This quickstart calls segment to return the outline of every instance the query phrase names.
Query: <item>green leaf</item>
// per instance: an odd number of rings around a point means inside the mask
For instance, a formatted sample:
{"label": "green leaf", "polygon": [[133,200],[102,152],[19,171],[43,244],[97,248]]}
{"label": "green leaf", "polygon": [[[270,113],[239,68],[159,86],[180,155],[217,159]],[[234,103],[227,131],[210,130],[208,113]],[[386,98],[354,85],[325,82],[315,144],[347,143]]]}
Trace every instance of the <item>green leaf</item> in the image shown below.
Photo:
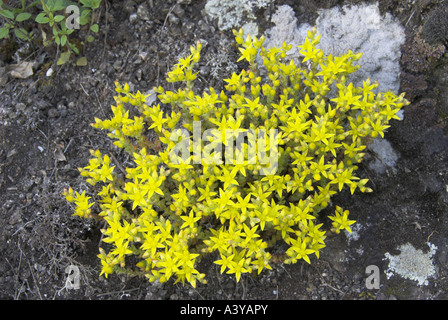
{"label": "green leaf", "polygon": [[61,38],[61,46],[64,46],[65,45],[67,40],[67,36],[66,35],[62,35]]}
{"label": "green leaf", "polygon": [[35,19],[35,21],[41,24],[45,24],[49,22],[50,20],[47,16],[46,18],[46,14],[45,12],[41,12],[43,13],[38,14]]}
{"label": "green leaf", "polygon": [[73,44],[69,42],[67,42],[67,43],[71,49],[71,50],[77,54],[79,54],[79,51],[75,44]]}
{"label": "green leaf", "polygon": [[94,37],[93,36],[89,36],[87,39],[88,42],[93,42],[94,41]]}
{"label": "green leaf", "polygon": [[80,2],[84,5],[82,6],[88,7],[93,9],[97,9],[99,6],[101,2],[101,0],[100,1],[96,0],[80,0]]}
{"label": "green leaf", "polygon": [[65,9],[67,6],[76,4],[71,1],[67,0],[44,0],[45,3],[49,10],[53,12]]}
{"label": "green leaf", "polygon": [[2,39],[6,37],[9,33],[9,28],[3,27],[1,28],[0,29],[0,39]]}
{"label": "green leaf", "polygon": [[90,9],[82,8],[81,7],[81,11],[80,16],[83,17],[88,17],[91,11]]}
{"label": "green leaf", "polygon": [[20,39],[23,40],[29,40],[28,33],[25,29],[21,28],[15,28],[14,31],[15,36]]}
{"label": "green leaf", "polygon": [[21,22],[27,20],[31,17],[31,14],[27,12],[23,12],[21,13],[16,16],[16,20],[17,22]]}
{"label": "green leaf", "polygon": [[92,26],[91,24],[90,30],[93,32],[97,33],[99,29],[99,28],[98,24],[93,24]]}
{"label": "green leaf", "polygon": [[10,19],[14,19],[14,13],[8,10],[0,10],[0,15],[4,16],[5,17]]}
{"label": "green leaf", "polygon": [[71,53],[70,51],[66,51],[66,52],[61,53],[60,57],[57,62],[57,65],[62,65],[68,62],[70,58]]}
{"label": "green leaf", "polygon": [[76,64],[78,66],[86,66],[87,64],[87,58],[85,57],[81,57],[77,59]]}
{"label": "green leaf", "polygon": [[26,7],[25,10],[27,10],[32,7],[38,5],[42,4],[41,3],[40,1],[35,1],[33,2]]}
{"label": "green leaf", "polygon": [[92,8],[95,9],[99,8],[100,5],[102,0],[93,0],[91,1],[92,3]]}
{"label": "green leaf", "polygon": [[58,22],[62,21],[65,17],[62,15],[56,15],[54,18],[55,21]]}
{"label": "green leaf", "polygon": [[83,26],[89,23],[90,21],[90,20],[88,16],[84,17],[80,16],[79,19],[79,24]]}
{"label": "green leaf", "polygon": [[83,7],[82,6],[80,14],[78,18],[78,21],[80,25],[85,25],[89,23],[90,21],[90,16],[91,10]]}

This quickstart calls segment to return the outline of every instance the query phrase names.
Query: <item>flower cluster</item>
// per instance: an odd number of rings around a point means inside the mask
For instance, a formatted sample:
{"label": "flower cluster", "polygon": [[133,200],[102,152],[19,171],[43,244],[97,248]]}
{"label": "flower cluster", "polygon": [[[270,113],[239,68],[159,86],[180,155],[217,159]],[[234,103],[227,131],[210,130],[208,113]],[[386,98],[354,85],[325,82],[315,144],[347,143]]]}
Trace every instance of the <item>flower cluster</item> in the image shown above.
{"label": "flower cluster", "polygon": [[[197,75],[194,68],[200,57],[201,45],[191,46],[191,55],[180,60],[168,74],[167,81],[178,84],[178,89],[168,91],[161,87],[155,88],[160,104],[148,106],[144,94],[130,92],[128,85],[116,84],[116,105],[112,107],[113,116],[107,120],[95,119],[94,128],[107,130],[115,145],[129,153],[133,164],[125,169],[125,175],[117,173],[108,156],[94,150],[88,166],[79,170],[96,189],[96,206],[90,208],[89,198],[70,189],[64,192],[68,201],[75,203],[77,216],[91,217],[94,210],[106,223],[103,241],[108,244],[108,251],[101,249],[102,274],[106,276],[116,271],[144,275],[151,281],[166,281],[173,277],[178,281],[196,286],[197,282],[205,283],[205,275],[198,271],[198,263],[203,255],[215,252],[221,273],[234,274],[238,282],[244,273],[257,273],[271,268],[272,260],[270,249],[280,240],[287,245],[283,258],[284,263],[294,263],[301,259],[307,262],[324,247],[327,232],[349,231],[354,221],[348,219],[348,211],[336,206],[331,230],[325,230],[319,213],[330,204],[332,195],[347,187],[351,193],[372,191],[366,185],[369,180],[356,177],[355,172],[364,155],[363,151],[372,139],[383,135],[391,119],[398,119],[397,113],[407,102],[402,95],[398,96],[390,92],[374,94],[378,85],[367,80],[359,88],[348,82],[348,76],[360,67],[354,63],[362,56],[350,51],[340,57],[325,54],[316,47],[320,38],[313,29],[300,49],[301,60],[298,64],[286,58],[291,45],[267,49],[263,47],[263,38],[244,38],[242,30],[234,32],[241,53],[240,58],[249,66],[238,74],[233,73],[220,93],[212,87],[202,93],[195,92],[194,81]],[[159,148],[153,148],[154,143],[149,137],[152,132],[158,136]],[[132,108],[141,115],[131,118],[128,111]]]}

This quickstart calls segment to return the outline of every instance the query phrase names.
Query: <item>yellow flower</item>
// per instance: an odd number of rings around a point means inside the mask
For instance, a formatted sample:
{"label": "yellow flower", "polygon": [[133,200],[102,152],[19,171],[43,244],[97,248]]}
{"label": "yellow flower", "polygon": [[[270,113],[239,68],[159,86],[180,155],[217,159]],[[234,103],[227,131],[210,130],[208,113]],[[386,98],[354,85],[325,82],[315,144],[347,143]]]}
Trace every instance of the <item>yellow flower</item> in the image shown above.
{"label": "yellow flower", "polygon": [[180,228],[182,229],[188,227],[189,227],[192,229],[194,228],[194,224],[199,220],[202,218],[200,216],[196,216],[195,218],[194,211],[192,210],[190,210],[190,212],[189,216],[181,216],[180,218],[185,221]]}
{"label": "yellow flower", "polygon": [[237,282],[239,282],[242,273],[246,273],[251,271],[250,269],[245,267],[246,262],[250,262],[250,259],[244,259],[244,258],[238,261],[234,261],[232,260],[229,266],[229,270],[226,272],[229,274],[235,274]]}

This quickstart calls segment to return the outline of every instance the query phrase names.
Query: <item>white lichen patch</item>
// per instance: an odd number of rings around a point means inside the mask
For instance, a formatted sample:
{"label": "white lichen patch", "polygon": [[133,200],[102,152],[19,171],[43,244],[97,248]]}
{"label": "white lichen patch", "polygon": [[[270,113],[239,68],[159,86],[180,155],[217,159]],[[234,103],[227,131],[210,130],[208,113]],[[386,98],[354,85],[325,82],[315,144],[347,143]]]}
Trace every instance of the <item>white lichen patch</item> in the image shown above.
{"label": "white lichen patch", "polygon": [[270,4],[271,0],[208,0],[204,8],[207,15],[214,19],[217,19],[219,30],[229,30],[233,28],[238,29],[247,23],[255,20],[254,10],[258,8],[263,8]]}
{"label": "white lichen patch", "polygon": [[434,277],[436,272],[432,260],[437,248],[434,244],[428,243],[430,251],[426,253],[424,253],[420,250],[415,249],[410,243],[402,245],[398,248],[401,253],[395,257],[386,251],[385,256],[389,261],[389,266],[385,273],[388,279],[396,274],[404,278],[417,281],[419,286],[428,285],[428,278]]}
{"label": "white lichen patch", "polygon": [[[321,37],[319,48],[328,54],[339,55],[345,54],[349,50],[356,52],[362,52],[363,56],[358,62],[362,67],[349,79],[356,85],[362,85],[362,81],[369,77],[373,81],[379,81],[379,91],[391,90],[398,93],[400,68],[399,62],[401,55],[400,48],[405,39],[404,29],[399,22],[388,13],[382,17],[379,11],[378,3],[338,7],[330,9],[320,10],[315,26]],[[278,47],[284,41],[295,46],[302,44],[306,37],[307,31],[313,29],[311,25],[297,21],[293,9],[286,4],[278,8],[277,12],[273,15],[272,20],[274,27],[267,31],[266,47]],[[295,47],[290,53],[294,56],[298,55]]]}
{"label": "white lichen patch", "polygon": [[356,223],[351,226],[350,227],[351,231],[352,231],[351,233],[346,230],[345,229],[345,234],[349,244],[351,241],[355,241],[359,240],[360,236],[360,232],[363,228],[361,224],[357,223]]}

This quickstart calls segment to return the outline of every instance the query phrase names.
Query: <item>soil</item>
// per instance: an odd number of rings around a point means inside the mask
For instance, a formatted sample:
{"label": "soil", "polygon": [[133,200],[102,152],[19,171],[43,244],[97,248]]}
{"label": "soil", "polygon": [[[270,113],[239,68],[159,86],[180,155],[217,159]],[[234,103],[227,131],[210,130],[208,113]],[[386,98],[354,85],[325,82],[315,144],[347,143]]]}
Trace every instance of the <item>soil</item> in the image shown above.
{"label": "soil", "polygon": [[[0,70],[15,61],[15,53],[22,48],[28,61],[43,60],[32,76],[25,79],[16,79],[0,71],[0,298],[24,300],[57,299],[157,299],[161,300],[226,299],[332,300],[341,299],[448,299],[448,238],[448,148],[447,123],[448,110],[447,29],[438,27],[447,21],[447,1],[380,1],[381,13],[389,12],[399,19],[406,28],[407,39],[402,49],[401,91],[405,91],[411,103],[405,110],[403,121],[394,121],[385,136],[399,155],[396,167],[379,174],[362,164],[357,175],[369,178],[373,193],[351,195],[346,191],[334,197],[333,203],[350,210],[352,218],[358,221],[357,237],[348,237],[343,233],[329,237],[319,259],[313,258],[310,264],[299,262],[293,265],[274,264],[271,271],[267,270],[258,276],[244,276],[238,285],[231,275],[221,275],[211,256],[201,261],[200,271],[207,274],[208,284],[193,288],[176,284],[151,284],[145,279],[113,274],[107,280],[100,276],[100,263],[97,257],[101,236],[101,223],[72,217],[72,209],[61,195],[62,190],[70,186],[77,190],[89,190],[77,169],[86,165],[90,149],[113,150],[115,157],[126,161],[125,155],[113,148],[105,133],[90,127],[95,117],[106,118],[114,101],[114,81],[129,82],[134,89],[145,93],[154,86],[165,85],[166,71],[198,40],[204,43],[198,83],[203,86],[222,87],[222,80],[241,67],[230,61],[236,61],[237,51],[232,33],[219,31],[215,22],[206,17],[203,12],[205,1],[105,0],[99,10],[100,35],[86,47],[87,66],[79,67],[72,64],[56,67],[54,51],[37,47],[24,48],[24,43],[0,42]],[[437,246],[437,252],[433,259],[436,271],[425,286],[395,274],[389,280],[384,272],[388,267],[385,253],[398,254],[397,248],[406,242],[427,253],[428,242]],[[312,22],[318,10],[349,2],[358,3],[362,1],[289,1],[278,1],[257,13],[261,32],[270,27],[268,20],[278,5],[286,3],[293,7],[300,22]],[[380,289],[369,289],[366,285],[366,267],[375,264],[380,270]],[[80,285],[78,290],[68,288],[66,267],[76,265],[80,272]],[[51,77],[45,76],[50,67],[55,71]]]}

